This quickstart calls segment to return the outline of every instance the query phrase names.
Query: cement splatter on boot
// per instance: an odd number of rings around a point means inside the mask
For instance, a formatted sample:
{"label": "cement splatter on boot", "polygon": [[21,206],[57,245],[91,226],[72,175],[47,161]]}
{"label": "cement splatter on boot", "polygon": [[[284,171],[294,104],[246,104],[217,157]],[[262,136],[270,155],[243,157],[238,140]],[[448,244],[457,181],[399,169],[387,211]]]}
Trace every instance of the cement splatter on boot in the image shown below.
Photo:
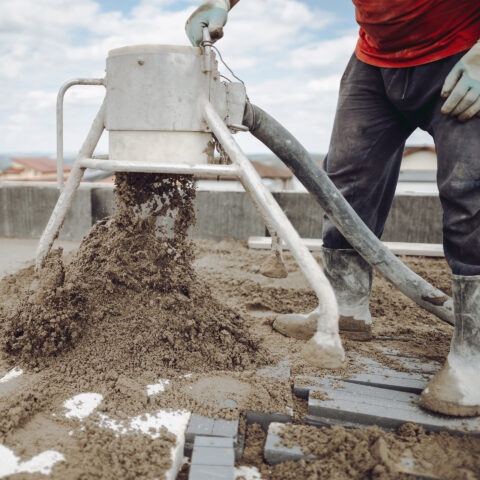
{"label": "cement splatter on boot", "polygon": [[338,334],[330,334],[323,332],[317,332],[311,340],[309,340],[303,349],[302,355],[309,364],[318,368],[336,369],[341,368],[346,366],[345,358],[345,354]]}
{"label": "cement splatter on boot", "polygon": [[260,272],[263,276],[270,278],[274,278],[281,279],[288,277],[288,273],[286,269],[285,265],[282,259],[280,252],[276,252],[270,256],[261,267]]}
{"label": "cement splatter on boot", "polygon": [[372,319],[369,308],[370,296],[372,284],[372,267],[354,250],[338,250],[330,249],[323,247],[322,252],[324,272],[331,284],[337,299],[339,310],[339,331],[348,338],[355,340],[365,341],[372,339]]}
{"label": "cement splatter on boot", "polygon": [[301,340],[310,340],[314,335],[317,328],[317,318],[314,311],[308,314],[289,314],[279,315],[273,323],[273,328],[280,333],[288,337],[295,338]]}
{"label": "cement splatter on boot", "polygon": [[461,276],[453,275],[452,279],[455,314],[455,328],[447,361],[440,372],[432,379],[421,394],[420,405],[429,410],[448,415],[467,417],[480,415],[480,276]]}
{"label": "cement splatter on boot", "polygon": [[[324,271],[334,291],[338,303],[339,313],[339,330],[347,338],[359,341],[366,341],[372,339],[372,320],[369,308],[369,304],[372,282],[372,268],[353,250],[335,250],[324,248],[322,250]],[[279,315],[273,324],[273,328],[286,336],[298,339],[308,340],[315,334],[319,308],[307,314],[293,314]]]}
{"label": "cement splatter on boot", "polygon": [[358,320],[353,316],[348,316],[340,315],[339,322],[339,329],[342,334],[347,338],[358,341],[367,341],[373,339],[372,331],[372,327],[371,323],[367,323],[362,320]]}

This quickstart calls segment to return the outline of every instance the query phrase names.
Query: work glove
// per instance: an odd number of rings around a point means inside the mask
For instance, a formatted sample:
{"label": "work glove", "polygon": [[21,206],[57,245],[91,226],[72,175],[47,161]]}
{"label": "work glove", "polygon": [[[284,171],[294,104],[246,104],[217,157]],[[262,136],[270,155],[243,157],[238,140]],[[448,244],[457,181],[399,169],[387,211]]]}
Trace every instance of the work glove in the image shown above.
{"label": "work glove", "polygon": [[447,99],[442,107],[441,112],[458,118],[459,121],[465,121],[480,113],[480,39],[455,65],[445,80],[441,93],[442,97]]}
{"label": "work glove", "polygon": [[192,14],[186,23],[185,29],[188,37],[193,46],[197,47],[201,45],[203,38],[203,28],[208,27],[213,42],[223,37],[223,28],[227,21],[228,13],[230,9],[230,0],[205,0],[201,6]]}

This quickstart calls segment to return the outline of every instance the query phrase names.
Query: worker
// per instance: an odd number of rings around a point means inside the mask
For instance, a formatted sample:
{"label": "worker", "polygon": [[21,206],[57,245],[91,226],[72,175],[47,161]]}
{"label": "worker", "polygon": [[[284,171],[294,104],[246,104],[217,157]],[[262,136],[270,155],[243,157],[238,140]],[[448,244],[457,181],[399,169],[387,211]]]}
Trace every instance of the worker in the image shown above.
{"label": "worker", "polygon": [[[443,368],[429,383],[422,393],[419,403],[425,408],[441,413],[459,416],[480,416],[480,64],[480,2],[475,0],[353,0],[360,29],[358,43],[341,80],[339,98],[329,150],[323,166],[328,175],[362,219],[377,236],[381,236],[393,199],[406,140],[417,127],[430,133],[435,141],[438,161],[437,181],[444,215],[443,238],[446,259],[452,270],[452,282],[455,316],[455,326],[449,354]],[[355,251],[327,218],[323,228],[323,268],[333,287],[339,306],[339,329],[352,338],[362,340],[371,338],[371,318],[369,303],[372,281],[372,268]],[[207,0],[188,18],[186,30],[191,43],[197,47],[202,43],[202,27],[207,25],[213,40],[221,39],[230,9],[240,0]],[[288,335],[302,337],[308,331],[313,334],[316,327],[313,313],[305,315],[284,315],[277,319],[275,328]]]}

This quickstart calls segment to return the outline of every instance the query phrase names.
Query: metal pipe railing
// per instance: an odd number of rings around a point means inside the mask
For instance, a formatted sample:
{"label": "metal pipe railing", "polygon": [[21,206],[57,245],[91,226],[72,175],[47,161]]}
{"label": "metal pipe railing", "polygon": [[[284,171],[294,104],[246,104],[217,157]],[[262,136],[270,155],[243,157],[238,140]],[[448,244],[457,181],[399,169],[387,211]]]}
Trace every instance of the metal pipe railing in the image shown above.
{"label": "metal pipe railing", "polygon": [[113,172],[129,172],[152,173],[177,174],[195,175],[198,174],[207,174],[223,176],[238,176],[239,171],[235,166],[227,165],[215,165],[211,164],[201,165],[175,164],[150,163],[119,159],[113,160],[98,160],[91,158],[87,158],[80,161],[81,168],[89,168]]}
{"label": "metal pipe railing", "polygon": [[56,111],[57,146],[57,186],[62,191],[64,182],[63,173],[63,156],[64,152],[63,123],[63,107],[65,94],[70,88],[76,85],[84,85],[105,86],[105,79],[98,79],[76,78],[64,83],[60,89],[57,96]]}

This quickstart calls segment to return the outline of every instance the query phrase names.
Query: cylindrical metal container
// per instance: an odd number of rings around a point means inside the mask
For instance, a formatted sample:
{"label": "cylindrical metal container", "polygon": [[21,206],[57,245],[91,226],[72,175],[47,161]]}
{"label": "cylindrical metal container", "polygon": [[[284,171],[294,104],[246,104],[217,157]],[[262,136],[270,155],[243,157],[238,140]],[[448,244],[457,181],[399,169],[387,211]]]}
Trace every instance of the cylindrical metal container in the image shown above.
{"label": "cylindrical metal container", "polygon": [[222,117],[227,118],[227,94],[225,85],[221,83],[214,58],[212,53],[213,72],[203,73],[201,49],[187,46],[155,45],[141,45],[120,48],[111,51],[107,60],[106,89],[106,128],[109,132],[109,159],[114,160],[138,160],[160,164],[204,164],[212,161],[214,152],[212,135],[203,117],[200,100],[204,98],[209,99]]}

